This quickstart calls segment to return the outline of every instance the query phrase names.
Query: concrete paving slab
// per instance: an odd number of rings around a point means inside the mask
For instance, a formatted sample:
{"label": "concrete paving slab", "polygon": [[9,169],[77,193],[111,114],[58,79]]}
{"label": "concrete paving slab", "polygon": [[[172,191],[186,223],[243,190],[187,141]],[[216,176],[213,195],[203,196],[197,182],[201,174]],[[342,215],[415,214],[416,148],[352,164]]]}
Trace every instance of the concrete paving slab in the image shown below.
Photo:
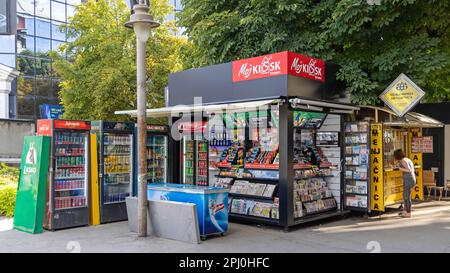
{"label": "concrete paving slab", "polygon": [[[256,252],[260,253],[269,252],[369,252],[375,249],[384,252],[450,252],[450,202],[442,201],[433,201],[415,205],[413,211],[413,218],[405,219],[398,217],[395,211],[384,214],[380,217],[369,217],[353,216],[319,224],[310,225],[287,233],[274,227],[247,225],[231,223],[227,236],[211,238],[197,245],[154,237],[138,238],[135,233],[129,232],[127,221],[102,225],[63,230],[54,232],[46,231],[41,234],[31,235],[11,229],[0,231],[0,252],[179,252],[183,253],[196,252]],[[0,223],[6,220],[12,223],[11,219],[2,219]],[[4,226],[9,224],[0,224],[0,229]]]}

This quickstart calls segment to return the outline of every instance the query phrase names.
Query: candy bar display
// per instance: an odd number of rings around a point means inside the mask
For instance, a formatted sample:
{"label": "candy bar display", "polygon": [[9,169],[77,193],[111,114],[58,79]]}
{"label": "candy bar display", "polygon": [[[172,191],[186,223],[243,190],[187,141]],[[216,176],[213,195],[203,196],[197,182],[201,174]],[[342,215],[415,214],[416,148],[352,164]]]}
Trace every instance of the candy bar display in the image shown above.
{"label": "candy bar display", "polygon": [[345,154],[344,161],[345,165],[344,168],[345,190],[345,205],[348,207],[353,207],[367,209],[367,200],[369,180],[368,181],[369,161],[369,144],[368,140],[369,132],[369,122],[347,122],[345,125],[345,148],[344,150]]}

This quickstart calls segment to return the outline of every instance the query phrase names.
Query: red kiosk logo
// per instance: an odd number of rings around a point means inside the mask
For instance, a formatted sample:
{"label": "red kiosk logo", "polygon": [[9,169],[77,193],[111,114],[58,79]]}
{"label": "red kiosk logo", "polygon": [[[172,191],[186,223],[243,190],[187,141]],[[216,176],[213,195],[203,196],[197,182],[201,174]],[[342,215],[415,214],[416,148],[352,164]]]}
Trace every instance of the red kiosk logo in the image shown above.
{"label": "red kiosk logo", "polygon": [[245,59],[232,62],[232,81],[237,82],[262,78],[289,74],[294,76],[312,79],[313,80],[325,81],[325,64],[323,60],[317,59],[303,55],[287,51]]}
{"label": "red kiosk logo", "polygon": [[[295,57],[292,61],[292,63],[290,69],[291,74],[303,75],[305,77],[317,80],[324,81],[323,72],[324,69],[323,60],[322,63],[319,62],[320,60],[309,58],[306,60],[303,58]],[[302,56],[305,57],[307,56]]]}
{"label": "red kiosk logo", "polygon": [[286,74],[287,74],[287,52],[279,52],[281,53],[276,53],[232,62],[233,77],[232,81],[235,82],[255,79]]}

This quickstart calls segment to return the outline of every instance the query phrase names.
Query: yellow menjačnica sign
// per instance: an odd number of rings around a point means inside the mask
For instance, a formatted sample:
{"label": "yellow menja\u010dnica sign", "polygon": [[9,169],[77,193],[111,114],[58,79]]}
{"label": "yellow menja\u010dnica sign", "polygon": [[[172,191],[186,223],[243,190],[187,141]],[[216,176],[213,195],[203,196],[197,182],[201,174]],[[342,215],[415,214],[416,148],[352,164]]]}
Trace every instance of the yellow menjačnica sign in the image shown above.
{"label": "yellow menja\u010dnica sign", "polygon": [[380,99],[391,109],[395,112],[395,114],[401,117],[406,113],[419,102],[421,98],[425,95],[425,92],[413,82],[403,73],[393,81],[389,87],[380,95]]}
{"label": "yellow menja\u010dnica sign", "polygon": [[370,207],[371,211],[384,211],[384,199],[383,164],[383,149],[382,124],[371,124],[370,133],[370,169],[371,173],[370,180],[371,198]]}
{"label": "yellow menja\u010dnica sign", "polygon": [[[423,166],[422,153],[413,153],[411,149],[410,148],[410,153],[409,157],[413,162],[415,166],[421,167],[415,170],[416,182],[415,186],[412,188],[411,193],[411,198],[414,200],[424,200],[423,189]],[[409,147],[411,147],[411,143],[413,138],[416,137],[421,137],[422,135],[422,129],[420,128],[410,128],[409,131],[408,137]]]}

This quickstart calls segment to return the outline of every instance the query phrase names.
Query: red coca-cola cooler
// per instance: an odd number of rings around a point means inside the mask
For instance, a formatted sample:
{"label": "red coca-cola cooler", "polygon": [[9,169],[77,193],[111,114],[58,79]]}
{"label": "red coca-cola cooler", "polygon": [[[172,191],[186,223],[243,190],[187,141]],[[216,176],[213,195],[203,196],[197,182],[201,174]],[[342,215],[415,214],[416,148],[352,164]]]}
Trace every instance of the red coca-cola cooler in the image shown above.
{"label": "red coca-cola cooler", "polygon": [[50,230],[54,230],[89,225],[89,212],[90,166],[89,162],[90,148],[89,141],[90,127],[90,123],[86,121],[76,120],[60,120],[42,119],[37,121],[37,135],[51,137],[51,158],[48,184],[46,210],[44,224],[44,228]]}

